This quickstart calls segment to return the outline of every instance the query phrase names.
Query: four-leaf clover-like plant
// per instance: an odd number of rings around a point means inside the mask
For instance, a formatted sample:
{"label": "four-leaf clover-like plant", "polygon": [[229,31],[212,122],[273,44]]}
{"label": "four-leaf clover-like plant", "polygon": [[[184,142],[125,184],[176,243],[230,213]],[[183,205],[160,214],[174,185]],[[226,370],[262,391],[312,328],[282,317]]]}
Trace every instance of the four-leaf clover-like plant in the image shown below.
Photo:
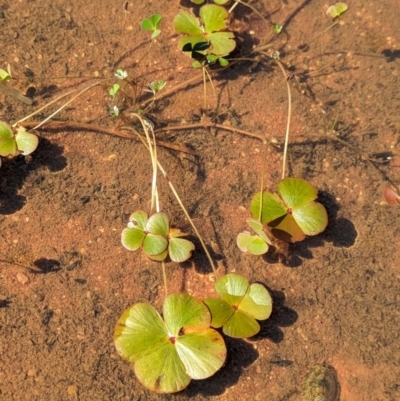
{"label": "four-leaf clover-like plant", "polygon": [[216,291],[222,298],[209,297],[203,302],[209,307],[212,317],[211,326],[215,328],[222,328],[225,335],[236,338],[245,338],[253,336],[259,332],[260,326],[257,320],[264,320],[268,318],[272,311],[272,299],[269,293],[265,287],[258,283],[249,284],[248,280],[243,276],[235,274],[227,274],[216,281],[215,286]]}
{"label": "four-leaf clover-like plant", "polygon": [[266,224],[270,232],[278,239],[288,242],[294,242],[303,240],[306,235],[313,236],[318,234],[325,230],[328,222],[328,217],[325,207],[320,203],[315,201],[318,195],[317,191],[311,184],[304,180],[299,178],[292,178],[288,177],[279,182],[278,187],[278,194],[265,191],[256,193],[251,202],[250,209],[252,216],[256,219],[260,216],[259,220],[262,224]]}
{"label": "four-leaf clover-like plant", "polygon": [[185,293],[174,293],[165,298],[163,308],[163,319],[151,304],[139,303],[134,305],[125,311],[118,321],[114,334],[115,345],[119,354],[130,362],[134,364],[134,372],[141,383],[150,390],[162,393],[173,393],[183,390],[193,378],[198,380],[208,378],[218,371],[226,359],[226,347],[222,336],[215,330],[210,327],[211,319],[210,313],[206,305],[199,300]]}
{"label": "four-leaf clover-like plant", "polygon": [[38,138],[37,136],[26,131],[25,127],[18,127],[18,128],[15,134],[12,129],[9,125],[2,121],[0,121],[0,156],[5,157],[13,157],[21,154],[25,156],[30,154],[37,148],[38,144]]}
{"label": "four-leaf clover-like plant", "polygon": [[227,10],[219,5],[208,4],[201,7],[199,13],[201,19],[201,23],[190,13],[183,10],[174,18],[173,24],[175,32],[185,35],[179,41],[179,48],[184,50],[191,51],[203,43],[209,44],[203,47],[202,53],[206,56],[215,56],[208,59],[214,61],[218,58],[222,64],[226,66],[226,60],[222,58],[232,52],[236,46],[233,32],[227,32],[228,27],[228,19],[229,15]]}
{"label": "four-leaf clover-like plant", "polygon": [[176,229],[170,228],[168,216],[162,212],[155,213],[149,217],[145,211],[136,211],[130,217],[128,227],[123,230],[121,238],[123,246],[129,250],[134,251],[142,247],[144,253],[151,259],[155,261],[164,261],[168,255],[172,261],[179,262],[183,262],[190,258],[191,254],[194,249],[194,243],[180,237],[187,235]]}

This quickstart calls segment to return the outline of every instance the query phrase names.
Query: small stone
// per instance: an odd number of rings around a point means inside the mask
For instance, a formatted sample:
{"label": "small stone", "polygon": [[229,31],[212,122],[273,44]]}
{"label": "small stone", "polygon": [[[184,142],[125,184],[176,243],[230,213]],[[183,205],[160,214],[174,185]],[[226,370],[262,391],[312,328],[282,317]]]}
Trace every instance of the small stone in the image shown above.
{"label": "small stone", "polygon": [[77,387],[73,385],[71,387],[70,385],[67,389],[67,393],[70,395],[73,395],[77,393]]}
{"label": "small stone", "polygon": [[17,273],[16,278],[18,282],[24,285],[28,283],[29,283],[29,279],[28,276],[23,273]]}

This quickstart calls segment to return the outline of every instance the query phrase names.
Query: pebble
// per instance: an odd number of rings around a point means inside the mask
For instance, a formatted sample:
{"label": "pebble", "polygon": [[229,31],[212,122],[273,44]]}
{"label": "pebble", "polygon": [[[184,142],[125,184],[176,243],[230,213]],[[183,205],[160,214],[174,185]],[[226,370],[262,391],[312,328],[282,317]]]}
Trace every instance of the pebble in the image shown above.
{"label": "pebble", "polygon": [[24,285],[28,283],[29,283],[29,279],[28,276],[23,273],[17,273],[16,278],[18,282]]}

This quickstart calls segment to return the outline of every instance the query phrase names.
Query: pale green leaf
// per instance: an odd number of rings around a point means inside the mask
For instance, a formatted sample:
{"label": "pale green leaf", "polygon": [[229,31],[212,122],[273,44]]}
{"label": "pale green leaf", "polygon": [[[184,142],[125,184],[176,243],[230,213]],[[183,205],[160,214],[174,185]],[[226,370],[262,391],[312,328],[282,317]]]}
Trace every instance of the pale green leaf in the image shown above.
{"label": "pale green leaf", "polygon": [[38,145],[38,137],[34,134],[27,132],[24,127],[19,127],[16,134],[15,138],[18,150],[22,153],[21,154],[25,156],[30,154],[35,151]]}
{"label": "pale green leaf", "polygon": [[178,15],[176,15],[173,21],[173,26],[174,30],[178,33],[190,35],[194,36],[195,35],[202,35],[202,31],[199,24],[198,20],[191,14],[187,11],[181,10]]}
{"label": "pale green leaf", "polygon": [[143,250],[146,255],[150,257],[155,256],[156,256],[162,253],[167,249],[168,245],[168,240],[164,237],[162,236],[149,233],[145,237],[143,241]]}
{"label": "pale green leaf", "polygon": [[135,228],[125,228],[122,232],[121,237],[121,241],[123,246],[127,249],[133,251],[135,251],[141,247],[143,243],[143,241],[146,235],[146,233],[139,229]]}
{"label": "pale green leaf", "polygon": [[226,29],[228,26],[228,17],[229,15],[227,10],[223,7],[213,4],[208,4],[201,7],[199,12],[202,22],[203,20],[205,30],[208,34]]}
{"label": "pale green leaf", "polygon": [[226,358],[226,347],[223,339],[219,333],[211,328],[206,330],[182,335],[177,338],[175,343],[178,354],[186,369],[187,374],[194,379],[199,380],[207,378],[211,376],[219,370],[223,364]]}
{"label": "pale green leaf", "polygon": [[262,285],[258,283],[254,283],[249,287],[247,292],[240,303],[238,309],[246,313],[254,318],[258,320],[263,320],[267,319],[270,315],[272,311],[272,299],[267,289]]}
{"label": "pale green leaf", "polygon": [[211,326],[215,328],[219,328],[223,326],[229,319],[233,314],[235,310],[229,303],[220,298],[215,298],[211,297],[204,300],[204,302],[210,310],[212,319]]}
{"label": "pale green leaf", "polygon": [[258,333],[260,329],[260,325],[255,319],[244,312],[240,310],[236,310],[235,312],[225,325],[223,326],[223,330],[224,334],[234,338],[246,338],[251,337]]}
{"label": "pale green leaf", "polygon": [[191,256],[192,252],[195,248],[194,244],[186,239],[178,238],[169,238],[168,252],[170,257],[172,261],[180,263],[188,260]]}

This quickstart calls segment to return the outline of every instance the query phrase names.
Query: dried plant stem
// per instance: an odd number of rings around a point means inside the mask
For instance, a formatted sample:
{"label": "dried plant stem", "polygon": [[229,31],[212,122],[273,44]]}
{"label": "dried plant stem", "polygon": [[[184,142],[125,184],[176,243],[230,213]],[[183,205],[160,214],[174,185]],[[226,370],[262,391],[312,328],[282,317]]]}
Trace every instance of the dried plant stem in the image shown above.
{"label": "dried plant stem", "polygon": [[289,83],[286,77],[286,72],[282,64],[279,60],[275,60],[281,70],[285,80],[287,86],[288,98],[288,113],[286,129],[284,148],[283,155],[282,177],[282,179],[284,179],[286,174],[287,154],[288,145],[289,141],[290,127],[292,109],[291,106],[291,91]]}
{"label": "dried plant stem", "polygon": [[[96,82],[86,87],[82,90],[75,96],[67,102],[60,108],[53,113],[48,117],[37,125],[34,129],[38,128],[49,120],[53,117],[74,100],[81,95],[92,88],[100,84],[110,80],[111,79],[103,79]],[[80,89],[75,89],[60,96],[46,104],[34,112],[23,118],[14,123],[11,127],[14,127],[32,117],[53,104],[66,97],[76,92]]]}
{"label": "dried plant stem", "polygon": [[[173,184],[169,178],[166,171],[157,159],[157,164],[159,169],[167,181],[170,188],[175,197],[185,216],[188,220],[190,224],[198,238],[207,257],[212,269],[214,274],[217,274],[215,265],[213,260],[208,250],[202,237],[190,216],[182,201]],[[145,147],[149,147],[144,139],[135,129],[131,127],[126,127],[136,134],[139,139]]]}

